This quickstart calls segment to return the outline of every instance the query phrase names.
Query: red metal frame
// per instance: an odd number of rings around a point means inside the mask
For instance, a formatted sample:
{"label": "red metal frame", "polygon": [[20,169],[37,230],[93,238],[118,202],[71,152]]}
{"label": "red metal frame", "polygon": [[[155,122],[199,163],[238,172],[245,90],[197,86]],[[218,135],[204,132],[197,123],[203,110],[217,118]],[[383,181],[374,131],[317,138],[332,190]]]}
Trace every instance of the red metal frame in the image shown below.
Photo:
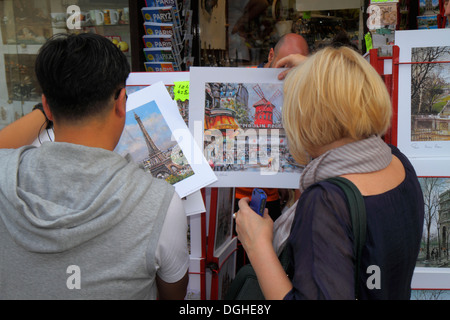
{"label": "red metal frame", "polygon": [[[391,97],[392,106],[393,110],[392,123],[390,128],[384,137],[385,142],[393,145],[397,147],[398,123],[398,90],[399,82],[398,84],[399,64],[399,47],[394,45],[392,48],[392,56],[384,57],[378,57],[378,49],[371,49],[369,52],[370,63],[381,76],[383,79]],[[392,60],[392,74],[385,74],[385,67],[384,69],[385,60]]]}

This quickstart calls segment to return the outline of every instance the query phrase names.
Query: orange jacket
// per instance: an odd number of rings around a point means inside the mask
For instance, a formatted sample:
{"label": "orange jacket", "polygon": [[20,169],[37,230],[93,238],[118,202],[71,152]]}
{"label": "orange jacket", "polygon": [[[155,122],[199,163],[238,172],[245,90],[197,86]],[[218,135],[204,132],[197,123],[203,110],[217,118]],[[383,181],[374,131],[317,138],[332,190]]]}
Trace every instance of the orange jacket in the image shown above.
{"label": "orange jacket", "polygon": [[[251,198],[251,195],[254,188],[235,188],[235,196],[237,199],[241,199],[245,197]],[[278,189],[274,188],[261,188],[263,189],[267,196],[267,201],[274,201],[279,199],[279,196]]]}

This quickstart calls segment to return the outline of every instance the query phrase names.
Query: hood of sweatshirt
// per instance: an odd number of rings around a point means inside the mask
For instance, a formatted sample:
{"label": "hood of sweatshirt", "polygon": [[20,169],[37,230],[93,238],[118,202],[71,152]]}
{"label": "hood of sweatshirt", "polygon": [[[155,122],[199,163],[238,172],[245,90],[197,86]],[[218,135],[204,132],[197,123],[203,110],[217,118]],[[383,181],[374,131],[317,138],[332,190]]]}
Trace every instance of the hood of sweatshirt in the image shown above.
{"label": "hood of sweatshirt", "polygon": [[125,158],[112,151],[65,143],[47,142],[38,148],[29,146],[14,150],[0,150],[0,176],[3,177],[0,182],[0,217],[14,241],[30,252],[47,253],[57,253],[66,251],[94,238],[112,228],[129,214],[146,194],[154,181],[151,177],[143,179],[141,175],[147,175],[129,158]]}

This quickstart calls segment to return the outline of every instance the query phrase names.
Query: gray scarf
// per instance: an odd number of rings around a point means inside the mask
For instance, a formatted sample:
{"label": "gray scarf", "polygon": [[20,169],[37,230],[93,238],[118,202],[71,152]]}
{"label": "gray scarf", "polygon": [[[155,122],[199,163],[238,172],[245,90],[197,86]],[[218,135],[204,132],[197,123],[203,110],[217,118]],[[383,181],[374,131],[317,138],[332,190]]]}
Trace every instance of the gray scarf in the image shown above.
{"label": "gray scarf", "polygon": [[307,189],[310,185],[325,179],[346,174],[374,172],[385,168],[389,165],[392,159],[392,155],[390,147],[378,136],[372,136],[366,139],[350,143],[337,148],[332,149],[311,161],[305,168],[300,177],[300,191],[302,192]]}

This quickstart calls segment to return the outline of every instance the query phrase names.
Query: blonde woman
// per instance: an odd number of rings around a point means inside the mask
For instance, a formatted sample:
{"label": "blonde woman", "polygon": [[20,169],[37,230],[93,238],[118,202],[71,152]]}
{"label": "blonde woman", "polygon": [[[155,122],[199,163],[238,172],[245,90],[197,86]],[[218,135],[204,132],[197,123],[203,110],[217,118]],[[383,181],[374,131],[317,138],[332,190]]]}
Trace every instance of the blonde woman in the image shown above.
{"label": "blonde woman", "polygon": [[422,233],[424,208],[422,193],[415,171],[408,160],[396,147],[385,144],[381,137],[390,126],[392,113],[390,98],[383,81],[370,64],[355,51],[347,47],[334,48],[328,47],[314,54],[288,73],[285,84],[285,100],[283,110],[283,119],[289,142],[290,151],[298,162],[307,165],[300,178],[300,197],[287,244],[294,272],[291,279],[287,277],[272,246],[273,223],[267,213],[262,219],[248,207],[248,199],[241,199],[236,219],[238,235],[254,268],[266,299],[355,299],[353,240],[351,221],[344,193],[338,187],[322,180],[335,176],[341,176],[353,182],[363,195],[367,214],[367,235],[362,254],[359,284],[360,299],[410,299],[411,281],[418,253]]}

